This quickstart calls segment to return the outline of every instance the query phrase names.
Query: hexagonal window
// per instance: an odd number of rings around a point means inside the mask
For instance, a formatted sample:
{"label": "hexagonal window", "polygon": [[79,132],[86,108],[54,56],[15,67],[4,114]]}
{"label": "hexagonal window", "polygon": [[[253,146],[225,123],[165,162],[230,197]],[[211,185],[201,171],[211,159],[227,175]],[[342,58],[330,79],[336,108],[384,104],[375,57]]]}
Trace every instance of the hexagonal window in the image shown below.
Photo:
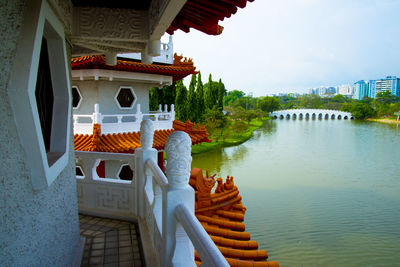
{"label": "hexagonal window", "polygon": [[132,180],[133,178],[133,171],[130,167],[129,164],[123,164],[120,169],[118,173],[118,178],[122,180]]}
{"label": "hexagonal window", "polygon": [[129,87],[120,87],[115,97],[115,99],[118,105],[121,109],[131,109],[133,106],[136,100],[136,96],[133,89]]}
{"label": "hexagonal window", "polygon": [[[28,1],[27,9],[32,11],[31,17],[23,22],[21,26],[21,36],[25,36],[24,40],[17,44],[13,69],[10,75],[10,84],[8,91],[10,102],[13,107],[17,129],[27,156],[27,160],[31,173],[31,181],[34,189],[38,190],[48,187],[66,167],[69,161],[70,122],[71,116],[70,98],[71,96],[67,55],[66,50],[64,27],[46,1]],[[34,18],[35,23],[30,22]]]}
{"label": "hexagonal window", "polygon": [[76,178],[81,179],[85,178],[85,175],[81,167],[80,166],[76,166]]}
{"label": "hexagonal window", "polygon": [[77,86],[73,86],[72,89],[72,105],[74,109],[78,109],[82,101],[82,96]]}

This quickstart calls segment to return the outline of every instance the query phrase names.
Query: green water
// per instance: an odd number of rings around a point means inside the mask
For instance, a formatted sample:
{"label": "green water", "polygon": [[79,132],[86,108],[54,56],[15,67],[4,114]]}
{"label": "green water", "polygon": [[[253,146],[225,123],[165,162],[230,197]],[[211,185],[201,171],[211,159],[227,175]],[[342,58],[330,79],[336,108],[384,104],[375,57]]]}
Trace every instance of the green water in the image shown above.
{"label": "green water", "polygon": [[393,125],[337,120],[278,120],[266,122],[262,128],[254,133],[254,137],[242,145],[193,156],[192,166],[210,170],[211,174],[216,173],[224,178],[231,174],[242,195],[244,204],[247,208],[245,219],[246,229],[259,244],[260,248],[268,250],[271,260],[276,260],[283,266],[400,266],[400,126]]}

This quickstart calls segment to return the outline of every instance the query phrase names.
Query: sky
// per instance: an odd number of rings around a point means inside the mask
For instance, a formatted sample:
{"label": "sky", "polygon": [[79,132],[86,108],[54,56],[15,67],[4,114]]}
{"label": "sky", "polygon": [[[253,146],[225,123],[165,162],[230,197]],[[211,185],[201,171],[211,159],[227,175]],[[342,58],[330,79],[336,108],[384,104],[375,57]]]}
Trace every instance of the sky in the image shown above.
{"label": "sky", "polygon": [[[294,92],[305,93],[310,88],[321,86],[335,86],[343,84],[352,84],[357,81],[382,78],[388,75],[400,75],[400,0],[255,0],[232,16],[219,23],[225,28],[220,36],[207,35],[194,29],[187,33],[176,31],[174,35],[174,51],[187,57],[193,58],[194,64],[202,74],[202,81],[206,83],[210,72],[214,80],[221,78],[228,90],[240,90],[258,96]],[[189,78],[185,78],[185,84],[189,84]]]}

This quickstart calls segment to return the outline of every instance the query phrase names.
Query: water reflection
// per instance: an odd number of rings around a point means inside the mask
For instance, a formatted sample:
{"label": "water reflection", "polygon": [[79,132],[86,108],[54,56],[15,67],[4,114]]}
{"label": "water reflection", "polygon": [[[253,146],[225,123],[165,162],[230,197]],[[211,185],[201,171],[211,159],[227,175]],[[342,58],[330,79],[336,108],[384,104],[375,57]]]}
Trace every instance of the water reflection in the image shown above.
{"label": "water reflection", "polygon": [[221,176],[232,175],[241,192],[247,210],[246,217],[246,228],[259,243],[260,247],[268,250],[272,260],[278,260],[282,266],[375,266],[396,266],[400,260],[400,229],[397,224],[400,219],[400,166],[398,160],[400,156],[399,126],[340,120],[279,120],[265,122],[263,127],[255,133],[253,138],[241,145],[194,156],[192,165],[206,169]]}

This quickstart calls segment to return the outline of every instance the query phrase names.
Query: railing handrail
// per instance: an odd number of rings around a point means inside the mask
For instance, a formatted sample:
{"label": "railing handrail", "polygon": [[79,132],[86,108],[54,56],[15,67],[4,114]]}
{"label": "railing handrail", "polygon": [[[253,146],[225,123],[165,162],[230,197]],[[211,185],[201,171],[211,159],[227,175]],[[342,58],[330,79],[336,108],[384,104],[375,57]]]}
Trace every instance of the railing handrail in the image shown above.
{"label": "railing handrail", "polygon": [[160,186],[162,188],[164,188],[168,186],[168,180],[165,175],[157,164],[152,159],[148,159],[145,163],[145,170],[150,170],[152,173],[155,180]]}
{"label": "railing handrail", "polygon": [[229,265],[225,258],[217,247],[193,213],[183,204],[180,204],[176,206],[174,213],[177,219],[182,225],[184,229],[197,251],[203,263],[207,266],[213,266],[217,267],[224,266],[229,266]]}
{"label": "railing handrail", "polygon": [[92,118],[93,116],[93,114],[74,114],[73,117],[76,118],[80,117],[83,118]]}

